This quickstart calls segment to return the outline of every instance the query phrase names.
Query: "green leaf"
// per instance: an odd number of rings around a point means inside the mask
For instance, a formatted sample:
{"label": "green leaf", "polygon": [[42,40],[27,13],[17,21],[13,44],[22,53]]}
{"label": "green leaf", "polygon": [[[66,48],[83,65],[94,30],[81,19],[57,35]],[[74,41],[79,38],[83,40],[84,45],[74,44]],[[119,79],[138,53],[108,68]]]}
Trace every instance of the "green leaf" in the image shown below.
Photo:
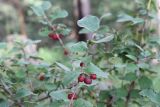
{"label": "green leaf", "polygon": [[64,18],[68,16],[68,12],[65,10],[59,10],[55,11],[52,15],[53,16],[50,16],[52,20],[53,21],[59,18]]}
{"label": "green leaf", "polygon": [[108,26],[104,25],[100,26],[100,27],[96,33],[101,34],[105,34],[110,31]]}
{"label": "green leaf", "polygon": [[141,91],[137,89],[133,89],[131,92],[131,98],[139,98],[140,97],[139,93]]}
{"label": "green leaf", "polygon": [[23,71],[20,70],[16,72],[15,75],[17,78],[25,78],[26,77],[26,73]]}
{"label": "green leaf", "polygon": [[141,55],[144,57],[150,57],[152,55],[151,51],[147,50],[146,50],[142,52],[141,51]]}
{"label": "green leaf", "polygon": [[141,89],[145,89],[153,87],[152,86],[152,80],[145,76],[142,76],[138,81],[141,88]]}
{"label": "green leaf", "polygon": [[157,93],[155,92],[151,89],[146,89],[142,90],[139,94],[143,96],[144,97],[146,97],[154,103],[158,104],[159,106],[160,104],[160,93]]}
{"label": "green leaf", "polygon": [[56,62],[57,65],[65,71],[71,71],[71,69],[64,65],[60,63]]}
{"label": "green leaf", "polygon": [[126,70],[132,72],[134,72],[138,69],[137,64],[133,63],[128,63],[126,67]]}
{"label": "green leaf", "polygon": [[79,42],[74,44],[70,47],[70,50],[73,52],[83,52],[88,50],[87,44],[84,42]]}
{"label": "green leaf", "polygon": [[119,88],[117,89],[116,90],[116,97],[121,98],[122,97],[126,97],[127,95],[127,90],[124,88]]}
{"label": "green leaf", "polygon": [[[7,98],[7,96],[2,93],[0,93],[0,99],[6,100]],[[0,74],[1,79],[2,77],[2,75]]]}
{"label": "green leaf", "polygon": [[50,95],[54,102],[55,99],[56,100],[62,100],[66,101],[67,99],[67,97],[66,90],[60,90],[56,91],[52,91],[50,94]]}
{"label": "green leaf", "polygon": [[98,78],[99,77],[108,78],[108,73],[104,72],[98,67],[94,64],[92,63],[90,63],[86,68],[85,70],[86,72],[96,74]]}
{"label": "green leaf", "polygon": [[100,18],[101,21],[103,18],[107,18],[112,16],[112,13],[107,13],[103,14]]}
{"label": "green leaf", "polygon": [[129,72],[131,73],[127,73],[123,79],[129,81],[133,81],[137,79],[137,77],[135,73]]}
{"label": "green leaf", "polygon": [[0,107],[9,107],[9,102],[5,100],[1,99],[0,100]]}
{"label": "green leaf", "polygon": [[109,58],[109,62],[116,65],[121,64],[123,63],[121,58],[116,56],[115,57],[111,57]]}
{"label": "green leaf", "polygon": [[44,37],[48,36],[48,34],[52,31],[50,30],[46,27],[42,28],[41,28],[38,33],[40,36],[44,36]]}
{"label": "green leaf", "polygon": [[90,63],[92,59],[92,56],[84,56],[86,57],[82,57],[76,60],[72,61],[72,67],[75,68],[79,68],[80,66],[81,61],[82,62],[86,65],[84,66],[88,66]]}
{"label": "green leaf", "polygon": [[[56,100],[52,101],[49,105],[49,107],[66,107],[64,106],[69,104],[68,103],[64,101]],[[44,107],[43,105],[42,107]]]}
{"label": "green leaf", "polygon": [[95,41],[92,42],[97,43],[104,43],[105,41],[105,43],[110,41],[113,40],[114,36],[112,33],[110,36],[106,36],[105,38]]}
{"label": "green leaf", "polygon": [[156,36],[153,36],[149,37],[149,42],[158,44],[159,46],[160,44],[160,37]]}
{"label": "green leaf", "polygon": [[23,88],[19,89],[18,89],[15,96],[16,99],[21,99],[22,98],[30,95],[33,94],[30,90]]}
{"label": "green leaf", "polygon": [[151,71],[155,72],[159,72],[160,68],[160,64],[156,64],[158,65],[152,65],[150,69]]}
{"label": "green leaf", "polygon": [[74,107],[93,107],[93,104],[90,102],[86,100],[79,98],[78,100],[74,101],[74,105],[73,103]]}
{"label": "green leaf", "polygon": [[97,102],[97,106],[95,107],[105,107],[107,105],[105,103]]}
{"label": "green leaf", "polygon": [[131,55],[127,54],[129,55],[124,55],[127,57],[132,60],[136,62],[137,60],[137,58],[135,56]]}
{"label": "green leaf", "polygon": [[85,17],[79,20],[78,20],[77,24],[81,27],[83,27],[88,30],[94,32],[99,29],[100,25],[100,21],[98,17],[90,15],[89,15]]}
{"label": "green leaf", "polygon": [[135,43],[133,43],[133,45],[143,52],[144,50],[142,47]]}
{"label": "green leaf", "polygon": [[57,87],[57,85],[52,83],[45,83],[44,88],[49,91],[55,90]]}
{"label": "green leaf", "polygon": [[52,5],[49,1],[44,1],[41,6],[43,9],[44,10],[48,10]]}
{"label": "green leaf", "polygon": [[126,64],[115,64],[114,66],[117,68],[125,68],[126,66]]}
{"label": "green leaf", "polygon": [[145,63],[139,63],[138,66],[140,68],[146,70],[150,68],[149,64]]}
{"label": "green leaf", "polygon": [[133,20],[133,17],[129,15],[125,14],[120,14],[118,17],[117,23],[118,22],[125,22]]}
{"label": "green leaf", "polygon": [[91,33],[91,31],[87,29],[84,28],[80,30],[79,33],[80,34],[84,34]]}
{"label": "green leaf", "polygon": [[138,24],[144,23],[144,19],[140,18],[135,18],[132,20],[133,24],[133,25]]}
{"label": "green leaf", "polygon": [[61,29],[57,29],[56,31],[58,34],[62,34],[64,36],[70,35],[69,34],[71,31],[71,29],[65,28],[59,28]]}
{"label": "green leaf", "polygon": [[116,106],[114,107],[125,107],[125,101],[121,99],[120,99],[115,102],[116,104]]}
{"label": "green leaf", "polygon": [[91,55],[87,55],[89,56],[86,56],[82,58],[81,57],[81,61],[85,63],[85,65],[89,65],[92,60],[92,56]]}
{"label": "green leaf", "polygon": [[160,83],[160,78],[158,74],[158,77],[153,79],[153,87],[155,91],[160,92],[160,86],[159,81]]}
{"label": "green leaf", "polygon": [[47,25],[49,23],[43,19],[40,19],[39,22],[45,25]]}
{"label": "green leaf", "polygon": [[134,24],[132,25],[144,23],[144,19],[140,18],[133,18],[132,16],[125,14],[120,14],[118,17],[117,23],[118,22],[126,22],[130,21]]}
{"label": "green leaf", "polygon": [[110,95],[110,91],[105,90],[101,90],[103,91],[100,91],[99,95],[99,99],[102,100],[106,100]]}
{"label": "green leaf", "polygon": [[78,72],[68,72],[70,73],[66,73],[63,80],[63,83],[65,86],[69,84],[75,80],[76,80],[79,74]]}
{"label": "green leaf", "polygon": [[45,16],[45,14],[43,8],[40,6],[32,6],[31,8],[36,15],[39,16]]}

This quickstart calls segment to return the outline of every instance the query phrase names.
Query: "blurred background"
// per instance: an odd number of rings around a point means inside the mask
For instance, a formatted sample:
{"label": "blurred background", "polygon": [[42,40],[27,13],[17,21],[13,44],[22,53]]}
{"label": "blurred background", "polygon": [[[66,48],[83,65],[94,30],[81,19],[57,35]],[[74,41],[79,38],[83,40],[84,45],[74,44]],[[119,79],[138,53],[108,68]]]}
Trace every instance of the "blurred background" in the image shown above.
{"label": "blurred background", "polygon": [[[6,41],[10,42],[11,41],[16,37],[23,37],[21,38],[26,39],[28,38],[32,40],[42,40],[42,41],[37,47],[38,55],[46,60],[46,61],[51,62],[52,62],[59,59],[64,57],[57,57],[61,51],[59,48],[56,48],[58,43],[51,40],[47,36],[42,36],[39,34],[39,30],[44,26],[39,20],[37,16],[32,12],[31,6],[42,3],[46,0],[0,0],[0,8],[1,6],[0,13],[0,41],[2,42]],[[122,13],[126,13],[134,16],[138,13],[135,11],[143,10],[141,9],[147,5],[144,3],[148,1],[146,0],[49,0],[52,4],[53,5],[50,9],[49,11],[52,12],[59,10],[57,9],[62,9],[66,10],[69,14],[67,18],[62,19],[58,19],[55,23],[62,23],[66,25],[72,31],[64,38],[62,38],[65,43],[69,42],[68,41],[72,42],[79,41],[86,41],[86,39],[90,37],[85,35],[79,35],[77,32],[81,29],[76,26],[76,21],[81,18],[88,14],[91,14],[96,16],[101,17],[105,14],[107,17],[102,19],[101,23],[115,29],[121,30],[121,23],[115,23],[116,19],[117,21],[117,16]],[[153,11],[154,15],[156,15],[156,11]],[[153,8],[157,8],[155,7],[153,6]]]}

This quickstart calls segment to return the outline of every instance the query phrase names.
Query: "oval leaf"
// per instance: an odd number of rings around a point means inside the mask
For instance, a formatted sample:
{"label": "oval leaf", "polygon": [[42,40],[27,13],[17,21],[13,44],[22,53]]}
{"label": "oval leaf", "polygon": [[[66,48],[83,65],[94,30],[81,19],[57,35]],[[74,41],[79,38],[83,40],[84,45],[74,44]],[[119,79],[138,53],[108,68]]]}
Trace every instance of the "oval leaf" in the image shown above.
{"label": "oval leaf", "polygon": [[102,71],[102,70],[92,63],[90,63],[89,66],[87,66],[85,71],[89,73],[93,73],[97,75],[99,77],[108,78],[108,73]]}
{"label": "oval leaf", "polygon": [[70,73],[66,73],[65,77],[64,75],[63,83],[65,86],[72,82],[76,79],[77,79],[77,78],[79,74],[78,72],[68,72]]}
{"label": "oval leaf", "polygon": [[18,89],[15,96],[17,100],[18,99],[31,95],[32,94],[33,94],[30,90],[22,88],[20,89]]}
{"label": "oval leaf", "polygon": [[41,6],[43,9],[44,10],[48,10],[52,5],[49,1],[44,1]]}
{"label": "oval leaf", "polygon": [[56,62],[57,65],[65,71],[71,71],[70,68],[69,68],[66,66],[60,63]]}
{"label": "oval leaf", "polygon": [[160,105],[160,93],[157,93],[155,92],[151,89],[146,89],[142,90],[139,94],[143,96],[144,97],[146,97],[152,101],[152,102],[157,104]]}
{"label": "oval leaf", "polygon": [[65,91],[67,90],[57,90],[59,91],[54,91],[50,93],[50,95],[54,102],[55,99],[56,100],[67,100],[67,95]]}
{"label": "oval leaf", "polygon": [[32,6],[31,8],[36,15],[39,16],[44,16],[45,14],[43,8],[40,6]]}
{"label": "oval leaf", "polygon": [[68,12],[65,10],[57,10],[59,11],[55,11],[52,15],[51,17],[52,21],[57,19],[60,18],[64,18],[68,16]]}
{"label": "oval leaf", "polygon": [[108,36],[104,38],[97,41],[93,41],[96,43],[102,43],[106,42],[104,43],[111,41],[114,37],[114,35],[109,35],[111,36]]}
{"label": "oval leaf", "polygon": [[78,20],[77,24],[79,25],[77,26],[83,27],[88,30],[94,32],[99,29],[100,25],[100,21],[98,17],[90,15],[89,15],[85,17],[79,20]]}
{"label": "oval leaf", "polygon": [[90,102],[86,100],[83,99],[79,99],[74,102],[74,107],[93,107],[93,104]]}
{"label": "oval leaf", "polygon": [[141,89],[145,89],[153,87],[152,86],[152,80],[145,76],[143,76],[138,80],[140,81],[138,81],[141,88]]}

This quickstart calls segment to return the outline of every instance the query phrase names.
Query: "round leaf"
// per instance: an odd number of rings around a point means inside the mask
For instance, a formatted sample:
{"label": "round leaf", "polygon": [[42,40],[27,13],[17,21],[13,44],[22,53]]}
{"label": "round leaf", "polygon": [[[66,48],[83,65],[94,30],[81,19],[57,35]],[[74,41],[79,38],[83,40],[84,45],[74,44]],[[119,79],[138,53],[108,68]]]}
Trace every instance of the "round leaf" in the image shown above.
{"label": "round leaf", "polygon": [[94,32],[98,30],[100,26],[100,21],[98,17],[90,15],[89,15],[85,17],[79,20],[78,20],[77,24],[81,27],[83,27],[88,30]]}

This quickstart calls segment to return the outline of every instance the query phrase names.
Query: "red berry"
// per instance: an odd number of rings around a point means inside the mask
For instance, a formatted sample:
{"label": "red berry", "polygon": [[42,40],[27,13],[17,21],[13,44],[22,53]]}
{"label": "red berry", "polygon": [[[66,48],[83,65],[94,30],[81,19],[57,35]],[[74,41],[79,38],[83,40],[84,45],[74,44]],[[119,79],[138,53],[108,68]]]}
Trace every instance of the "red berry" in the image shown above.
{"label": "red berry", "polygon": [[48,36],[53,40],[60,40],[58,39],[62,37],[62,35],[58,34],[50,33]]}
{"label": "red berry", "polygon": [[45,74],[44,73],[40,73],[38,77],[39,80],[42,81],[45,79]]}
{"label": "red berry", "polygon": [[66,49],[64,49],[64,54],[66,57],[69,53],[70,52]]}
{"label": "red berry", "polygon": [[40,76],[39,79],[40,80],[42,81],[46,78],[44,76]]}
{"label": "red berry", "polygon": [[85,65],[82,61],[80,64],[80,67],[84,67]]}
{"label": "red berry", "polygon": [[87,84],[91,84],[92,83],[92,79],[91,79],[88,77],[87,77],[84,79],[84,83]]}
{"label": "red berry", "polygon": [[90,78],[94,80],[97,78],[96,74],[90,74]]}
{"label": "red berry", "polygon": [[71,100],[71,99],[76,100],[77,98],[77,97],[76,93],[69,93],[68,95],[68,99]]}
{"label": "red berry", "polygon": [[85,76],[84,75],[80,75],[78,78],[78,82],[84,82],[85,78]]}

